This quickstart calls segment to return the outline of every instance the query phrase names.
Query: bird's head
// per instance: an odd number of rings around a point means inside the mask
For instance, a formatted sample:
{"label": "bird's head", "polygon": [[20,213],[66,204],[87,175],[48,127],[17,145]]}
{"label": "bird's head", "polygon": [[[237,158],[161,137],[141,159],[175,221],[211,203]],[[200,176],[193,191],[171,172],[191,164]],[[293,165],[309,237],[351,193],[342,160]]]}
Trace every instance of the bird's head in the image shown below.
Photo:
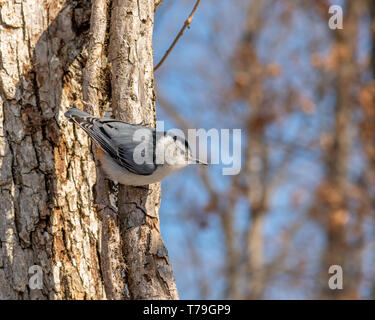
{"label": "bird's head", "polygon": [[156,146],[156,156],[160,158],[161,156],[165,164],[179,168],[185,167],[189,164],[207,164],[195,158],[192,153],[187,140],[184,138],[174,134],[167,133],[162,137],[159,140]]}

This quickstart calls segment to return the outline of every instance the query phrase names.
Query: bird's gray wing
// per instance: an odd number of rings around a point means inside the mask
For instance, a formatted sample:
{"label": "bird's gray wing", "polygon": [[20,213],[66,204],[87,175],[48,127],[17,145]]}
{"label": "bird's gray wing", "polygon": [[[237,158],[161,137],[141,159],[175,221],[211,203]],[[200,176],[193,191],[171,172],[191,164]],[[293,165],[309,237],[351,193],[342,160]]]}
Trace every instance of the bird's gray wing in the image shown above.
{"label": "bird's gray wing", "polygon": [[72,111],[73,107],[66,116],[80,126],[117,164],[125,168],[132,173],[142,175],[151,175],[156,169],[154,144],[155,146],[155,132],[151,129],[146,127],[129,124],[121,121],[107,118],[96,118],[80,110],[76,112]]}

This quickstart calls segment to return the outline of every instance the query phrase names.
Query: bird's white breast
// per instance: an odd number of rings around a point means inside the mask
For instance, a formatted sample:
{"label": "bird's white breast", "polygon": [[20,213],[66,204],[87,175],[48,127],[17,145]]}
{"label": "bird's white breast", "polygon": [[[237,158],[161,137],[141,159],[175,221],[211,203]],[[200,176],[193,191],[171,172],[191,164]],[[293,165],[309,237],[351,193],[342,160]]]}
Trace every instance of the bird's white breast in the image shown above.
{"label": "bird's white breast", "polygon": [[159,165],[155,171],[150,175],[137,175],[127,170],[119,165],[106,154],[104,154],[102,164],[103,169],[110,179],[118,182],[125,185],[139,186],[151,184],[162,180],[174,172],[182,168],[181,166],[171,166],[167,164]]}

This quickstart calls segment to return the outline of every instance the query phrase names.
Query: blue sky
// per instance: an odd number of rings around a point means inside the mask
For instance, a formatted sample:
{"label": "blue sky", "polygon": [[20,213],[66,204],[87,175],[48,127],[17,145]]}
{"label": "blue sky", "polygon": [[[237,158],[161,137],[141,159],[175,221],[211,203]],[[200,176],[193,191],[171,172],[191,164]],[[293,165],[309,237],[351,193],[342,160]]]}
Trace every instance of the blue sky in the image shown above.
{"label": "blue sky", "polygon": [[[241,33],[246,5],[241,1],[207,0],[202,2],[195,16],[190,29],[187,29],[168,58],[155,75],[156,86],[182,117],[199,128],[235,128],[240,125],[236,117],[223,116],[218,105],[226,87],[231,83],[230,70],[231,57]],[[162,201],[160,213],[162,235],[169,252],[181,298],[186,299],[201,298],[204,282],[208,282],[211,288],[206,297],[214,299],[223,297],[224,281],[222,274],[222,264],[224,252],[219,218],[215,215],[203,217],[207,224],[206,228],[199,228],[190,217],[206,203],[208,195],[198,176],[199,167],[193,166],[166,179],[162,184]],[[312,84],[319,82],[319,75],[311,64],[311,42],[315,43],[314,51],[324,55],[329,49],[330,32],[326,24],[297,8],[291,17],[290,26],[284,29],[277,20],[283,7],[274,4],[267,13],[268,23],[259,37],[257,51],[263,63],[277,62],[282,68],[282,76],[267,83],[270,90],[282,90],[291,87],[299,91],[316,104],[317,112],[310,117],[301,111],[292,113],[278,126],[271,126],[266,133],[270,143],[279,139],[286,143],[297,142],[306,147],[311,139],[331,126],[326,115],[332,112],[333,98],[328,93],[324,99],[319,99]],[[266,259],[271,259],[277,252],[275,235],[286,229],[293,221],[304,218],[313,198],[312,192],[323,174],[319,161],[319,149],[310,150],[302,148],[292,158],[286,169],[286,178],[281,186],[272,194],[271,207],[265,221]],[[191,10],[195,0],[171,1],[164,0],[162,6],[156,11],[154,39],[154,57],[156,65],[180,29]],[[306,271],[312,275],[317,272],[319,261],[315,259],[324,245],[324,235],[315,223],[306,223],[295,237],[296,250],[303,250],[310,264]],[[278,278],[266,292],[266,298],[311,298],[314,285],[308,276],[299,288],[288,288],[288,295],[284,287],[291,281],[285,276]],[[238,230],[245,230],[248,226],[248,205],[245,201],[239,203],[236,209],[235,223]],[[210,166],[209,175],[218,190],[224,190],[229,178],[221,175],[221,166]],[[275,141],[271,154],[271,162],[275,167],[285,151]],[[166,130],[176,126],[157,103],[158,120],[164,120]],[[297,189],[303,191],[304,200],[302,206],[296,207],[291,204],[292,196]],[[351,171],[354,176],[362,166],[361,159],[355,151],[351,164]],[[195,248],[201,261],[199,269],[190,262],[195,259],[186,250],[187,246]],[[230,105],[237,112],[246,112],[246,106],[240,102]],[[369,43],[361,39],[361,46],[364,52],[368,51]],[[287,264],[293,269],[297,261],[290,260]],[[249,137],[244,136],[241,142],[245,143]],[[368,254],[364,259],[372,259]]]}

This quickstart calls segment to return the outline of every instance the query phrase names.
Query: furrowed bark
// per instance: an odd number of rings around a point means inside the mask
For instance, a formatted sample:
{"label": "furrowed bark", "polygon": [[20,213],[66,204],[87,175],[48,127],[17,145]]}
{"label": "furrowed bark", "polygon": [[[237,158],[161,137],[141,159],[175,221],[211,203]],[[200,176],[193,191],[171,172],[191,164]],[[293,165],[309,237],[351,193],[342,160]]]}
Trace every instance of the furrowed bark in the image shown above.
{"label": "furrowed bark", "polygon": [[[146,0],[114,0],[111,15],[111,33],[109,58],[112,65],[112,104],[113,112],[116,118],[127,122],[145,125],[155,129],[156,122],[154,84],[153,80],[153,62],[152,37],[155,2]],[[127,268],[126,273],[129,293],[131,299],[179,299],[173,273],[166,248],[161,238],[159,222],[159,210],[161,194],[160,183],[143,187],[136,187],[119,186],[118,209],[122,242]]]}
{"label": "furrowed bark", "polygon": [[[94,190],[96,208],[99,212],[102,222],[101,247],[101,265],[103,278],[107,299],[124,299],[125,295],[124,280],[122,276],[122,272],[125,268],[122,255],[117,212],[116,208],[111,203],[111,198],[115,201],[116,195],[110,181],[106,178],[104,173],[101,169],[101,164],[97,156],[97,147],[93,145],[93,150],[96,162],[96,182]],[[106,47],[108,16],[108,0],[93,0],[91,13],[90,28],[90,40],[88,48],[87,60],[83,74],[83,83],[82,88],[83,92],[84,108],[87,112],[98,117],[103,116],[104,107],[108,105],[108,92],[106,74]]]}
{"label": "furrowed bark", "polygon": [[[122,250],[113,190],[100,169],[100,162],[95,163],[89,138],[82,130],[67,122],[63,115],[68,108],[79,101],[85,101],[83,108],[94,115],[101,116],[109,101],[107,50],[109,1],[99,0],[65,1],[0,1],[0,241],[0,299],[124,299],[126,295],[122,276],[124,255],[127,263],[127,283],[131,298],[177,299],[178,295],[166,249],[160,237],[158,214],[160,199],[160,184],[155,184],[146,189],[119,187],[119,208],[123,245]],[[111,34],[111,60],[113,67],[113,108],[118,118],[155,127],[155,103],[153,83],[152,36],[154,10],[160,1],[154,4],[147,1],[114,1]],[[43,289],[30,289],[29,284],[29,267],[39,265],[43,272]]]}
{"label": "furrowed bark", "polygon": [[[96,180],[95,165],[89,146],[89,140],[86,134],[67,122],[63,114],[75,101],[82,98],[81,82],[84,59],[81,53],[87,39],[91,5],[90,1],[69,1],[25,0],[21,1],[1,1],[0,14],[0,211],[0,299],[102,299],[106,297],[100,268],[101,228],[94,205],[93,188]],[[29,284],[29,267],[39,265],[43,271],[43,289],[30,289]]]}

